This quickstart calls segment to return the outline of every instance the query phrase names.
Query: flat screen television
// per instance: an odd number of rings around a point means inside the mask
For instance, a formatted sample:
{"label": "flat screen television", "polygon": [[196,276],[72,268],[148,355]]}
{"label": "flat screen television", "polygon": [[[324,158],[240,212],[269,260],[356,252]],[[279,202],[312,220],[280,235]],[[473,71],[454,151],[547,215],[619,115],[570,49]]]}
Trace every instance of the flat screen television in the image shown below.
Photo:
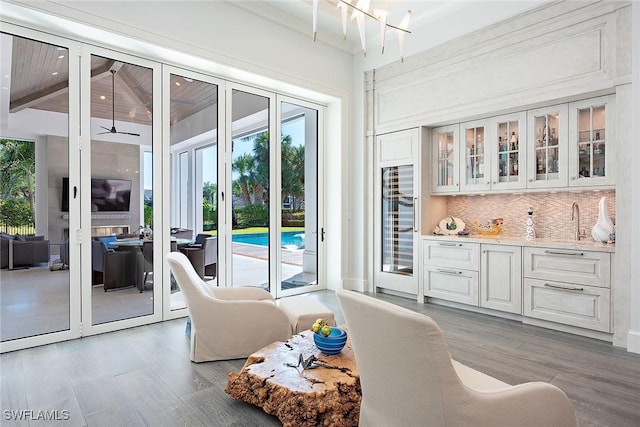
{"label": "flat screen television", "polygon": [[[91,178],[91,208],[92,212],[121,212],[130,210],[130,200],[132,184],[132,180]],[[61,211],[68,212],[69,206],[69,182],[68,177],[63,177],[61,207]]]}

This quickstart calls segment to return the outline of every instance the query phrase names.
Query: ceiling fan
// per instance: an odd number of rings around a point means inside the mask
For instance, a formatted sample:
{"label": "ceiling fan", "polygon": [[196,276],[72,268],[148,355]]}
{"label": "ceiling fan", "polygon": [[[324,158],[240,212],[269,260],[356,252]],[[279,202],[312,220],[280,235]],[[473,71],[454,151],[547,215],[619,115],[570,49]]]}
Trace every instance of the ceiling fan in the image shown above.
{"label": "ceiling fan", "polygon": [[115,125],[115,76],[116,70],[112,68],[110,71],[112,75],[112,127],[110,128],[103,126],[99,126],[106,130],[106,132],[101,132],[97,135],[108,134],[108,133],[115,134],[121,134],[135,136],[141,136],[137,133],[117,131]]}

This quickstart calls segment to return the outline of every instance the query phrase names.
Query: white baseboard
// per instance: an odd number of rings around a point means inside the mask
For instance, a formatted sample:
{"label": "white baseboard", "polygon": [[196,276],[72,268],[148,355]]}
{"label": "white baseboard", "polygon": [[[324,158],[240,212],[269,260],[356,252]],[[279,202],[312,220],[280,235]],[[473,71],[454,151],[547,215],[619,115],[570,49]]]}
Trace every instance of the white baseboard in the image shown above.
{"label": "white baseboard", "polygon": [[627,351],[629,352],[636,353],[640,354],[640,331],[634,331],[630,330],[628,333],[627,344]]}
{"label": "white baseboard", "polygon": [[352,290],[360,292],[365,292],[367,289],[367,282],[366,280],[358,279],[343,279],[342,282],[342,288],[348,290]]}

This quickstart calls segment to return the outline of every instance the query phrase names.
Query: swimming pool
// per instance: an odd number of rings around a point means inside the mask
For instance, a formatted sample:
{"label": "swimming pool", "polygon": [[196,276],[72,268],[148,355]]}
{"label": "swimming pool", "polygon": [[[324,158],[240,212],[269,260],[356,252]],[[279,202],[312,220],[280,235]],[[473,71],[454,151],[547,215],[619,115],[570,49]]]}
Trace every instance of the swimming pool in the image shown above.
{"label": "swimming pool", "polygon": [[[262,246],[268,246],[268,233],[252,233],[248,234],[235,234],[231,237],[233,242],[257,245]],[[304,232],[298,231],[294,231],[290,232],[285,232],[281,233],[281,243],[283,247],[294,246],[300,249],[304,249]]]}

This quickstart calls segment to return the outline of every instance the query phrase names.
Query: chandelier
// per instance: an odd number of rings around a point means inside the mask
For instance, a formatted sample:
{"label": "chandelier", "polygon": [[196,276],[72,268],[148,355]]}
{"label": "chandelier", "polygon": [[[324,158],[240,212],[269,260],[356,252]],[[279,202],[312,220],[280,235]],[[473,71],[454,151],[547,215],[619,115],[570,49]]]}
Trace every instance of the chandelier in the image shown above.
{"label": "chandelier", "polygon": [[[379,23],[381,35],[381,53],[384,54],[385,38],[387,30],[398,32],[399,50],[402,61],[403,55],[404,39],[405,35],[412,33],[408,29],[409,22],[412,11],[408,10],[403,19],[398,25],[392,25],[387,22],[389,11],[381,8],[370,9],[371,0],[357,0],[357,4],[352,4],[352,0],[338,0],[337,7],[341,9],[343,35],[346,40],[347,24],[349,11],[352,11],[351,19],[356,21],[358,27],[362,49],[366,58],[366,51],[365,18],[371,18]],[[316,41],[319,0],[313,0],[313,40]]]}

